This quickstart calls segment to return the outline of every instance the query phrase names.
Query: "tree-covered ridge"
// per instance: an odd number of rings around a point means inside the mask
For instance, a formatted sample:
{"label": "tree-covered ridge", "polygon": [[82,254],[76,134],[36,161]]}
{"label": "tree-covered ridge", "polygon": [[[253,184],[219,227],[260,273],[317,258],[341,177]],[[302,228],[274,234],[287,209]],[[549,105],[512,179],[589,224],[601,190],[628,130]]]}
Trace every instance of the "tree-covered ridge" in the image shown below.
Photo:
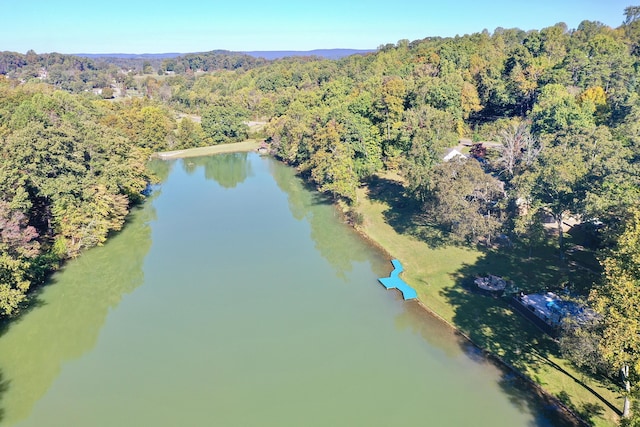
{"label": "tree-covered ridge", "polygon": [[[361,179],[385,166],[390,169],[401,164],[406,171],[437,163],[444,147],[456,145],[457,139],[463,136],[496,140],[501,131],[511,126],[505,120],[525,121],[535,138],[546,146],[558,143],[558,138],[593,132],[607,133],[627,150],[635,143],[623,129],[630,126],[636,106],[636,61],[631,26],[614,29],[592,22],[585,22],[571,32],[562,23],[539,31],[529,31],[497,29],[492,35],[487,32],[449,39],[435,38],[384,46],[374,55],[354,56],[338,61],[287,58],[250,70],[223,71],[201,77],[177,76],[166,79],[162,85],[170,87],[168,101],[179,110],[199,114],[212,105],[244,112],[245,116],[270,119],[269,133],[278,156],[309,171],[322,164],[319,158],[310,159],[328,144],[312,141],[328,132],[327,126],[337,125],[341,148],[329,148],[337,153],[337,158],[350,158],[348,168],[355,173],[335,173],[343,178],[331,188],[343,188],[335,195],[348,196]],[[531,149],[525,162],[513,163],[500,178],[507,183],[534,166]],[[334,174],[319,171],[314,179],[336,181]]]}
{"label": "tree-covered ridge", "polygon": [[56,53],[36,54],[33,50],[24,54],[4,51],[0,53],[0,75],[6,75],[14,79],[19,79],[24,81],[35,80],[45,81],[61,89],[71,92],[80,92],[97,87],[107,87],[114,76],[115,69],[111,69],[105,64],[99,64],[87,58]]}
{"label": "tree-covered ridge", "polygon": [[208,52],[186,54],[179,57],[163,60],[159,68],[159,72],[172,72],[178,74],[183,74],[188,72],[201,71],[209,72],[209,71],[242,69],[247,70],[259,66],[264,65],[269,62],[262,58],[258,58],[242,53],[223,50],[217,50]]}
{"label": "tree-covered ridge", "polygon": [[26,81],[37,79],[53,85],[66,91],[77,93],[94,89],[119,88],[126,92],[127,89],[140,89],[133,78],[137,75],[163,74],[176,74],[181,75],[222,70],[251,69],[268,63],[266,59],[252,57],[246,54],[221,50],[216,51],[187,54],[172,58],[135,58],[107,57],[89,58],[84,56],[53,53],[36,54],[33,50],[23,54],[7,51],[0,52],[0,75],[5,75],[11,78]]}
{"label": "tree-covered ridge", "polygon": [[[632,199],[638,182],[632,168],[638,151],[632,126],[637,103],[636,55],[630,27],[612,29],[597,23],[585,22],[572,32],[562,24],[538,31],[505,30],[447,39],[436,38],[381,47],[375,55],[355,56],[338,61],[304,61],[292,58],[248,71],[223,72],[194,79],[179,77],[167,80],[172,92],[169,102],[179,109],[199,114],[210,105],[245,111],[245,115],[270,119],[268,130],[275,154],[306,172],[319,186],[347,199],[352,199],[355,187],[369,175],[384,168],[399,168],[408,180],[409,192],[423,202],[430,196],[429,173],[441,161],[444,147],[455,146],[459,137],[495,140],[511,148],[492,151],[485,168],[506,185],[505,197],[515,199],[523,198],[532,203],[534,193],[557,216],[569,212],[601,217],[611,210],[608,204]],[[571,191],[572,201],[560,200],[563,182],[548,183],[544,188],[556,185],[558,195],[544,195],[529,183],[543,183],[542,164],[554,164],[553,155],[568,163],[584,165],[564,178],[573,190],[581,183],[580,193]],[[515,125],[533,137],[528,148],[503,133]],[[607,189],[626,192],[606,200]],[[330,165],[322,159],[332,158]]]}

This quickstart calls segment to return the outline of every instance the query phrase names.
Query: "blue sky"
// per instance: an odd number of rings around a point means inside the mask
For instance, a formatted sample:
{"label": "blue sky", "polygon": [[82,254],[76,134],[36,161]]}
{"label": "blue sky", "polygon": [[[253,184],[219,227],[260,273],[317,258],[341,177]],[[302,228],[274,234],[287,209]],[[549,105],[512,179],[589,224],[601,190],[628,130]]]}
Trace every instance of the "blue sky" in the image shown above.
{"label": "blue sky", "polygon": [[623,22],[623,9],[634,3],[629,0],[426,0],[357,1],[341,0],[306,1],[233,1],[181,0],[166,2],[159,0],[0,0],[0,49],[24,53],[31,48],[37,52],[86,53],[149,53],[206,51],[220,49],[239,51],[262,50],[309,50],[319,48],[349,48],[374,49],[382,44],[394,43],[402,39],[414,40],[432,36],[453,36],[473,33],[487,29],[492,32],[496,27],[529,29],[540,29],[563,21],[571,28],[576,28],[582,20],[594,20],[616,28]]}

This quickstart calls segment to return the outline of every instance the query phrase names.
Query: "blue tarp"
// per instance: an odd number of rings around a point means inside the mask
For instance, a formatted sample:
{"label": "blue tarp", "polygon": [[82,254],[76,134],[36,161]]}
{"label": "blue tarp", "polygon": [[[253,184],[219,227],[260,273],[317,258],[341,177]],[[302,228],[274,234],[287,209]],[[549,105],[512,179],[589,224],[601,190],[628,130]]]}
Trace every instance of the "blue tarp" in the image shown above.
{"label": "blue tarp", "polygon": [[399,275],[403,270],[403,268],[399,260],[395,259],[391,261],[394,267],[394,269],[388,278],[379,278],[380,283],[387,289],[391,289],[395,288],[399,290],[402,294],[405,300],[417,298],[417,292],[400,278]]}

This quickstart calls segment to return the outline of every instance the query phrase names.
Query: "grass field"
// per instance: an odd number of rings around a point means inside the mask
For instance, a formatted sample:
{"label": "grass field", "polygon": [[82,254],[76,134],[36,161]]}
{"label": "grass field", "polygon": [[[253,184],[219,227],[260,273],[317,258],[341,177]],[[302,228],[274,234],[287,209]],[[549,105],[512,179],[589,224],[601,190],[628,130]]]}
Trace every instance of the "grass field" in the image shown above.
{"label": "grass field", "polygon": [[164,152],[155,153],[153,157],[164,159],[172,159],[194,157],[225,153],[254,151],[259,148],[261,141],[257,140],[246,140],[238,143],[222,144],[211,146]]}
{"label": "grass field", "polygon": [[529,257],[528,251],[511,248],[507,250],[475,250],[448,244],[442,235],[423,224],[416,217],[410,202],[403,199],[399,183],[387,177],[374,180],[366,187],[359,190],[357,211],[361,220],[360,231],[400,261],[406,269],[402,277],[417,290],[419,299],[424,306],[465,335],[479,347],[498,357],[505,363],[523,374],[549,394],[555,397],[593,426],[614,426],[618,419],[617,410],[622,407],[621,395],[611,388],[610,382],[585,375],[560,357],[557,343],[512,309],[507,298],[493,298],[479,294],[469,285],[477,274],[496,274],[514,281],[515,285],[528,292],[556,288],[563,286],[578,287],[585,279],[585,271],[580,269],[573,270],[556,258],[552,248],[542,248]]}

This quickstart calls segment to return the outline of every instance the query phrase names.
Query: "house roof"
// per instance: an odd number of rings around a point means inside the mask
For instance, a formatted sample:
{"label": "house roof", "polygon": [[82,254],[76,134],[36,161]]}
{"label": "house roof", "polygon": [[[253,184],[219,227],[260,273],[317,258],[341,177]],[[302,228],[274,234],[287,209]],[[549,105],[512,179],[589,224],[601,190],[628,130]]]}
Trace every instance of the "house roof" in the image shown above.
{"label": "house roof", "polygon": [[447,162],[457,157],[467,158],[467,156],[463,154],[455,148],[450,148],[445,152],[445,156],[443,157],[443,161]]}

